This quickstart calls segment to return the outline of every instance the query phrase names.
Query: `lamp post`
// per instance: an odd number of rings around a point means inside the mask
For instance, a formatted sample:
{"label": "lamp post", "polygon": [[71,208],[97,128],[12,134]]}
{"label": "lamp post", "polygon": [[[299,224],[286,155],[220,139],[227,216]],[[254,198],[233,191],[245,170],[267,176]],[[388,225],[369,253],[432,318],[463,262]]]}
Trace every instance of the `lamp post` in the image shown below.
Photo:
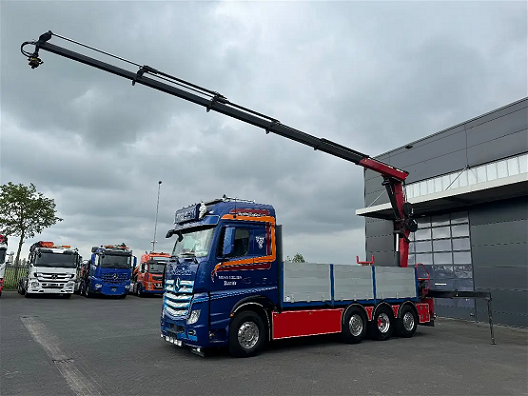
{"label": "lamp post", "polygon": [[158,187],[157,206],[155,219],[154,236],[152,243],[152,252],[155,252],[156,237],[157,223],[159,207],[160,188],[162,183],[162,181],[159,181],[158,183]]}

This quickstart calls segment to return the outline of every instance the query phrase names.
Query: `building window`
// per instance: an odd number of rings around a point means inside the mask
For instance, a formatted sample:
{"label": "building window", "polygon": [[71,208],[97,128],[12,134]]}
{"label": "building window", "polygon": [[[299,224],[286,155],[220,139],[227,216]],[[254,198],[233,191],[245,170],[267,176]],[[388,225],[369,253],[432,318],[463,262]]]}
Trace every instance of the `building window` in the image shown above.
{"label": "building window", "polygon": [[[435,289],[443,289],[474,290],[473,279],[473,273],[468,214],[467,212],[458,212],[449,214],[422,218],[418,219],[419,229],[410,236],[411,242],[409,252],[409,265],[423,264],[431,276],[431,287]],[[439,299],[435,302],[439,305],[469,308],[473,307],[472,301]],[[424,277],[423,268],[419,268],[419,276]]]}

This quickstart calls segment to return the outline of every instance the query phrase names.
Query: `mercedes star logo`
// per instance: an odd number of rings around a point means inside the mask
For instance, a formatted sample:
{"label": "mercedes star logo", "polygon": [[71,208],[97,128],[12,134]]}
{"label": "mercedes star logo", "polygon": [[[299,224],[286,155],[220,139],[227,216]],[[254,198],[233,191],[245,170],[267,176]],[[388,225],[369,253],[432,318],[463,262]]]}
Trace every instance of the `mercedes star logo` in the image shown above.
{"label": "mercedes star logo", "polygon": [[52,274],[51,277],[53,279],[57,279],[58,277],[58,275],[56,274]]}
{"label": "mercedes star logo", "polygon": [[115,272],[113,275],[113,279],[115,280],[119,277],[118,276]]}

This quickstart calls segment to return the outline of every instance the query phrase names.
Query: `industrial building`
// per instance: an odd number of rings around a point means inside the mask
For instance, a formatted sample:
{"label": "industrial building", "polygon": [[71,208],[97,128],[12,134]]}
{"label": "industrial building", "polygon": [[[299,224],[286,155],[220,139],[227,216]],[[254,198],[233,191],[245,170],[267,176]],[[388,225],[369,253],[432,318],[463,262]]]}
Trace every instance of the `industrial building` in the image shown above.
{"label": "industrial building", "polygon": [[[411,235],[409,266],[421,263],[425,265],[432,279],[432,289],[491,291],[494,322],[502,324],[528,328],[528,97],[380,155],[375,158],[410,172],[405,189],[408,200],[413,204],[419,229]],[[356,211],[357,215],[365,216],[366,246],[367,257],[375,256],[376,265],[395,265],[393,225],[388,219],[392,214],[380,175],[366,169],[364,173],[364,207]],[[486,303],[482,300],[436,299],[436,311],[439,316],[458,318],[483,322],[488,320]]]}

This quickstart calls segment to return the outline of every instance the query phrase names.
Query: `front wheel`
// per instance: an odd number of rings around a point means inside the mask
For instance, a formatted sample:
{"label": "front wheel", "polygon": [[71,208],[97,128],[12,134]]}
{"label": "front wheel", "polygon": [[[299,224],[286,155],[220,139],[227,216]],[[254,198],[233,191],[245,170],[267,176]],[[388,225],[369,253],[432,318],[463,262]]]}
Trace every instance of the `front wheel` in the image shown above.
{"label": "front wheel", "polygon": [[266,331],[266,327],[261,317],[256,313],[252,311],[242,311],[233,318],[229,330],[229,351],[232,356],[239,357],[251,357],[257,355],[261,350],[265,343]]}

